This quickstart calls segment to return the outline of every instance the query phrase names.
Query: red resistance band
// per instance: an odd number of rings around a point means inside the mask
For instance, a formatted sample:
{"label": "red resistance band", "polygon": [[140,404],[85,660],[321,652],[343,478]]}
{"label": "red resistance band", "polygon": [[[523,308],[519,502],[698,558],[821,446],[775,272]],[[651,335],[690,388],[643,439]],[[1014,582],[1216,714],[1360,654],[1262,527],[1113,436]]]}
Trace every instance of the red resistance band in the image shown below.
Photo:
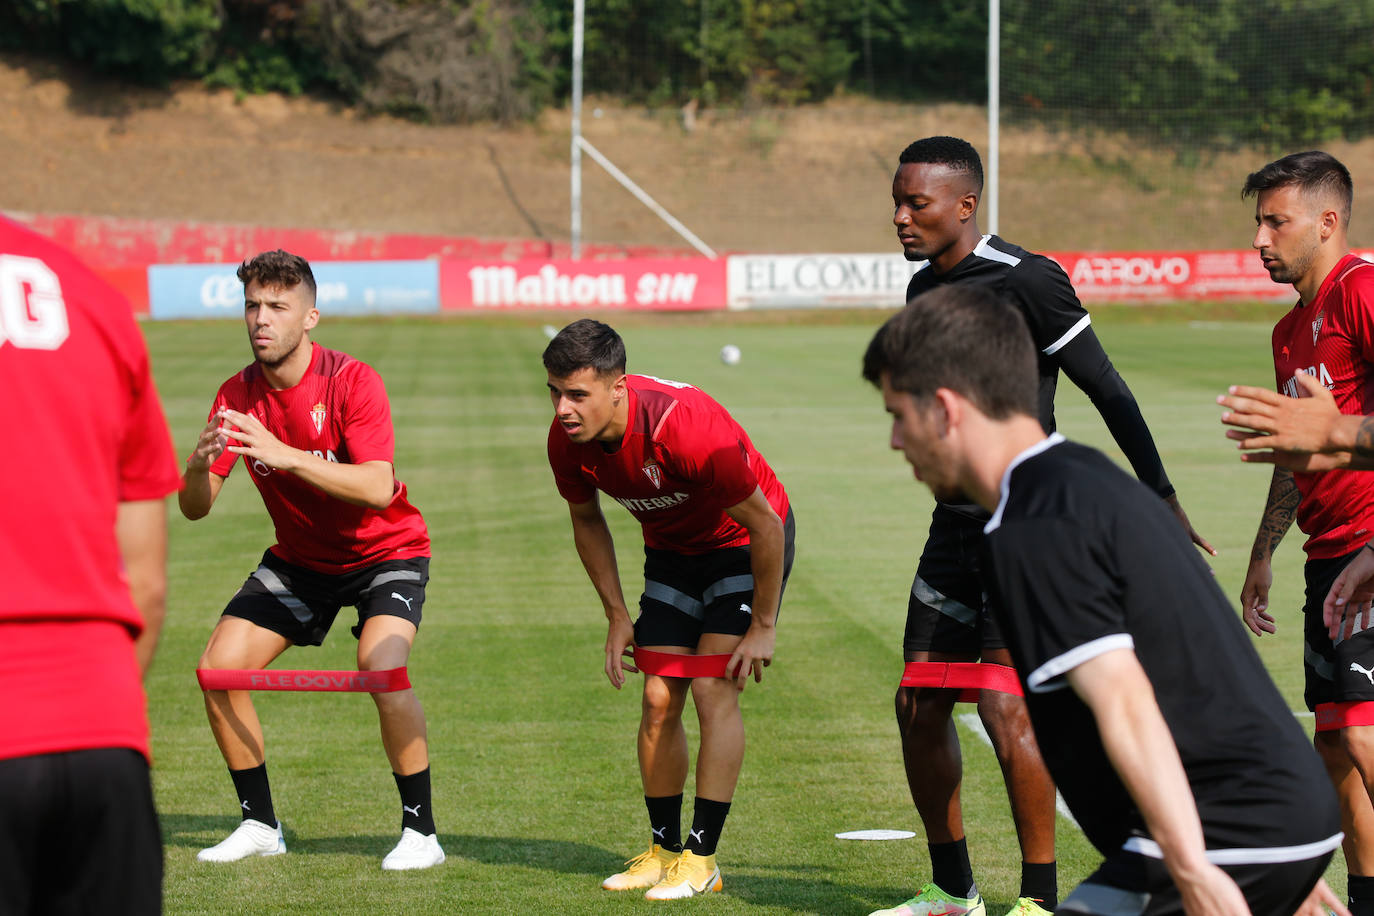
{"label": "red resistance band", "polygon": [[196,674],[202,690],[264,690],[297,691],[361,692],[375,693],[392,692],[408,689],[411,685],[405,666],[392,669],[371,671],[303,670],[197,669]]}
{"label": "red resistance band", "polygon": [[1319,732],[1337,730],[1349,727],[1374,725],[1374,701],[1349,701],[1318,704],[1315,709],[1315,730]]}
{"label": "red resistance band", "polygon": [[977,703],[982,689],[986,689],[1019,696],[1023,695],[1020,683],[1013,667],[987,663],[962,663],[910,662],[905,665],[901,683],[905,687],[927,687],[960,689],[958,702]]}
{"label": "red resistance band", "polygon": [[711,677],[726,678],[726,667],[731,656],[727,654],[701,655],[687,655],[657,652],[635,647],[634,654],[634,664],[643,673],[666,677],[685,678]]}

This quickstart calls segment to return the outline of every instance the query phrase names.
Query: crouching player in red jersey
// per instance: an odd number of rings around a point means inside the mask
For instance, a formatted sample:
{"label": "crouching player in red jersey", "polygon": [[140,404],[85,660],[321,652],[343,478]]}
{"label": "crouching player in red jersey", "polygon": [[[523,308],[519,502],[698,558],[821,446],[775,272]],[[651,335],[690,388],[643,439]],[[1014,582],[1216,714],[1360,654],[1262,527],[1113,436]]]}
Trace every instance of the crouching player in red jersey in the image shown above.
{"label": "crouching player in red jersey", "polygon": [[[246,261],[237,272],[245,287],[245,320],[255,361],[220,387],[208,422],[186,464],[179,506],[189,520],[205,517],[241,454],[274,523],[277,541],[224,610],[199,663],[205,669],[262,669],[292,645],[320,645],[342,605],[357,606],[358,665],[363,671],[405,667],[421,618],[431,550],[426,525],[393,471],[394,437],[388,400],[380,376],[366,364],[311,342],[309,332],[317,325],[316,284],[308,262],[294,254],[273,250]],[[272,805],[261,726],[247,690],[206,690],[208,719],[236,789],[244,821],[225,841],[199,852],[201,861],[222,862],[285,852],[284,838]],[[433,821],[425,717],[415,692],[407,690],[372,694],[378,710],[382,739],[402,800],[402,836],[381,866],[388,870],[429,868],[445,861]]]}
{"label": "crouching player in red jersey", "polygon": [[[575,546],[609,619],[604,672],[618,690],[625,682],[623,655],[632,644],[640,651],[689,655],[729,655],[725,677],[682,678],[645,673],[637,753],[652,833],[649,848],[602,884],[608,890],[646,889],[648,899],[675,899],[722,889],[715,851],[742,764],[745,740],[738,695],[752,672],[757,683],[773,657],[778,606],[792,562],[795,526],[785,490],[739,424],[715,400],[688,384],[626,373],[626,351],[619,334],[603,323],[583,318],[556,334],[542,355],[555,414],[549,433],[548,454],[559,492],[569,503]],[[644,587],[638,620],[632,623],[622,593],[612,538],[598,501],[598,489],[613,497],[641,523],[645,541]],[[680,812],[688,765],[687,741],[681,718],[690,687],[700,724],[694,821],[684,848],[680,835]]]}
{"label": "crouching player in red jersey", "polygon": [[162,847],[149,774],[149,730],[141,679],[153,655],[165,608],[166,496],[177,488],[176,461],[144,345],[129,302],[57,245],[0,216],[0,455],[0,696],[0,914],[104,913],[152,916],[161,912]]}

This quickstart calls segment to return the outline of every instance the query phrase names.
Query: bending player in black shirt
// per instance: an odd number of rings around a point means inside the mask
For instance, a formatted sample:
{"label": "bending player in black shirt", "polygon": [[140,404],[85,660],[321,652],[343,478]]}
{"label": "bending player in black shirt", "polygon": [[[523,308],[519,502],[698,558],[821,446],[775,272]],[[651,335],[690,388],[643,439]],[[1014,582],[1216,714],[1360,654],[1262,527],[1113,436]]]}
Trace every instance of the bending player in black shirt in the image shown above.
{"label": "bending player in black shirt", "polygon": [[893,422],[891,442],[941,501],[971,500],[989,512],[984,549],[995,612],[1014,660],[1046,764],[1088,837],[1106,861],[1058,907],[1057,913],[1128,914],[1318,914],[1322,903],[1344,912],[1320,878],[1341,838],[1338,806],[1322,764],[1265,671],[1228,601],[1166,507],[1102,454],[1045,432],[1035,413],[1035,351],[1019,312],[990,290],[963,285],[943,287],[916,299],[879,329],[864,357],[864,377],[880,387]]}

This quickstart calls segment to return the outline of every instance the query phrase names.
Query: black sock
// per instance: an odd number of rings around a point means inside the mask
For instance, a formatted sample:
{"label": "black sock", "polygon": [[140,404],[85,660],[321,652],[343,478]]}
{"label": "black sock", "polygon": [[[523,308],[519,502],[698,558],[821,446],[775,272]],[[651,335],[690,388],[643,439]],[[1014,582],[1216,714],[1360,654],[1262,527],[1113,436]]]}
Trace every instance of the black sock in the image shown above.
{"label": "black sock", "polygon": [[702,856],[714,855],[731,803],[696,797],[694,804],[693,826],[685,846],[686,850]]}
{"label": "black sock", "polygon": [[402,829],[411,828],[426,836],[437,833],[430,808],[431,792],[430,769],[426,768],[414,774],[403,776],[392,772],[400,795],[403,810]]}
{"label": "black sock", "polygon": [[965,838],[950,843],[928,844],[932,866],[932,881],[942,890],[948,894],[971,899],[978,893],[973,878]]}
{"label": "black sock", "polygon": [[652,842],[671,852],[679,852],[683,849],[680,834],[681,807],[684,796],[680,793],[674,796],[658,797],[644,796],[651,824]]}
{"label": "black sock", "polygon": [[1347,889],[1348,893],[1348,906],[1353,916],[1374,916],[1374,876],[1366,876],[1348,875]]}
{"label": "black sock", "polygon": [[1020,896],[1035,900],[1042,908],[1053,912],[1057,906],[1057,870],[1055,861],[1044,863],[1031,863],[1023,861]]}
{"label": "black sock", "polygon": [[273,827],[277,826],[266,769],[265,763],[256,767],[239,770],[230,769],[229,772],[240,801],[242,819],[253,819]]}

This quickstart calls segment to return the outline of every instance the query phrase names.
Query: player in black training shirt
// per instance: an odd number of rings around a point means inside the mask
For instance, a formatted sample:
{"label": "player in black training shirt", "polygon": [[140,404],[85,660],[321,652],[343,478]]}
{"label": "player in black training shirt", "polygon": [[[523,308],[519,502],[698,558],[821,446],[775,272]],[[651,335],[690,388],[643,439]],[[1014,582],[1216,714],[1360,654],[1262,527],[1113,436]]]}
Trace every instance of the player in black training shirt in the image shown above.
{"label": "player in black training shirt", "polygon": [[[1137,403],[1100,344],[1066,274],[1056,262],[980,232],[976,217],[983,181],[981,161],[971,144],[949,136],[914,141],[901,155],[893,184],[894,223],[907,260],[928,262],[909,281],[907,299],[946,284],[985,286],[1017,306],[1030,329],[1037,353],[1036,416],[1047,433],[1055,431],[1054,396],[1060,370],[1089,396],[1141,481],[1169,505],[1194,542],[1210,553],[1216,553],[1192,528],[1174,492]],[[961,759],[952,713],[957,691],[903,686],[897,690],[896,710],[910,791],[926,831],[933,869],[932,880],[907,902],[872,916],[926,916],[929,912],[985,914],[967,854],[959,798]],[[906,662],[1011,662],[1002,634],[984,606],[987,588],[978,559],[987,512],[956,496],[937,503],[909,598],[903,649]],[[1037,916],[1054,909],[1057,893],[1054,841],[1054,790],[1034,742],[1021,698],[984,689],[977,708],[1001,762],[1022,855],[1021,895],[1008,916]]]}
{"label": "player in black training shirt", "polygon": [[1035,412],[1035,351],[1019,312],[987,288],[953,284],[918,297],[880,329],[865,354],[863,376],[880,387],[893,423],[891,441],[940,501],[970,501],[992,513],[985,526],[984,556],[994,609],[1016,665],[1044,760],[1085,834],[1107,860],[1059,906],[1056,912],[1130,916],[1183,913],[1272,916],[1320,912],[1320,902],[1342,909],[1320,878],[1341,838],[1339,808],[1320,760],[1274,686],[1224,594],[1172,515],[1156,496],[1097,451],[1046,433]]}

